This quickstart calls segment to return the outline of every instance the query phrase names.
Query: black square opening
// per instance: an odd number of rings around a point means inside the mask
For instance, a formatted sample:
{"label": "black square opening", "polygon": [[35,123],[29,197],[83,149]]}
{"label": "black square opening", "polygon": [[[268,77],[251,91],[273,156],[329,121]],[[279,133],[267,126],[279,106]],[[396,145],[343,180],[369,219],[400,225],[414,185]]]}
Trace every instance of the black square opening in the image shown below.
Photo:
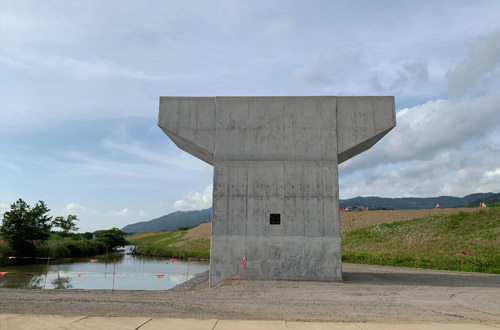
{"label": "black square opening", "polygon": [[280,216],[282,215],[278,214],[270,214],[270,224],[273,225],[280,225]]}

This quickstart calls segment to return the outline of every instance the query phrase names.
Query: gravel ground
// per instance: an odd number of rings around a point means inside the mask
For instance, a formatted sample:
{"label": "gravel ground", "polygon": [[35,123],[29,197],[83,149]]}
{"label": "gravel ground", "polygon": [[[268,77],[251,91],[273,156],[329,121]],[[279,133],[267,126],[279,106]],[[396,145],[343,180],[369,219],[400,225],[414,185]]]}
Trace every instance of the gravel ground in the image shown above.
{"label": "gravel ground", "polygon": [[303,321],[374,322],[397,323],[496,323],[500,322],[500,275],[496,275],[364,265],[343,264],[344,282],[274,281],[248,280],[241,296],[238,281],[227,281],[216,288],[208,289],[206,282],[194,286],[186,293],[179,291],[121,291],[87,290],[49,290],[44,293],[40,290],[0,289],[0,313],[7,313],[81,315],[98,316],[136,316],[190,318],[245,319]]}

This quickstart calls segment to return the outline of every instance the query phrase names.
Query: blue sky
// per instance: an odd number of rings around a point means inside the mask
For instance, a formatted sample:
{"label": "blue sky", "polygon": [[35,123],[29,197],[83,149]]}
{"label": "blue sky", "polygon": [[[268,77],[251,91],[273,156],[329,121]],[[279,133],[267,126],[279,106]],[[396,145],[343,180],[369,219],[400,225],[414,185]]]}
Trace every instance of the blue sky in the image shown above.
{"label": "blue sky", "polygon": [[461,196],[476,192],[500,192],[500,1],[120,1],[0,1],[0,214],[19,197],[31,204],[43,199],[52,210],[51,215],[77,214],[82,232],[103,229],[151,219],[173,211],[204,208],[211,205],[212,168],[177,148],[157,126],[159,96],[289,95],[396,95],[398,126],[372,149],[340,166],[340,198],[372,195],[389,197],[450,195]]}

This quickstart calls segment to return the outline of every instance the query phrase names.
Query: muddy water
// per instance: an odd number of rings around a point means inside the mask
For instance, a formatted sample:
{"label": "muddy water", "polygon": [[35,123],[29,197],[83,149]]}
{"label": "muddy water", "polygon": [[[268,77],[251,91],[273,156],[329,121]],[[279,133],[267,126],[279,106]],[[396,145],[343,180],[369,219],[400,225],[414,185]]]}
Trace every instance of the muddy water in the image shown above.
{"label": "muddy water", "polygon": [[[0,266],[0,272],[6,272],[0,279],[0,288],[19,288],[42,289],[45,283],[46,289],[112,289],[113,283],[113,271],[115,267],[114,290],[166,290],[185,281],[188,262],[179,260],[172,263],[171,259],[128,255],[124,251],[106,256],[98,256],[90,258],[66,259],[60,259],[50,260],[46,281],[45,274],[47,267],[47,260],[39,260],[35,263],[20,265]],[[209,269],[209,262],[196,261],[191,261],[189,267],[189,279]],[[116,264],[114,268],[114,258],[116,258]]]}

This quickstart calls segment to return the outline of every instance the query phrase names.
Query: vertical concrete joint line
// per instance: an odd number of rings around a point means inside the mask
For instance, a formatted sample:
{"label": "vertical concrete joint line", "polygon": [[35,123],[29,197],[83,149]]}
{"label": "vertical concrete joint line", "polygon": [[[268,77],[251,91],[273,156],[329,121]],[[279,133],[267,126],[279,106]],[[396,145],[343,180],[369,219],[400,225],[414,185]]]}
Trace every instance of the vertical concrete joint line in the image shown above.
{"label": "vertical concrete joint line", "polygon": [[212,329],[213,330],[215,329],[219,321],[219,319],[217,319],[215,324],[214,325]]}
{"label": "vertical concrete joint line", "polygon": [[151,318],[141,324],[137,327],[133,330],[137,330],[152,320],[154,319]]}

